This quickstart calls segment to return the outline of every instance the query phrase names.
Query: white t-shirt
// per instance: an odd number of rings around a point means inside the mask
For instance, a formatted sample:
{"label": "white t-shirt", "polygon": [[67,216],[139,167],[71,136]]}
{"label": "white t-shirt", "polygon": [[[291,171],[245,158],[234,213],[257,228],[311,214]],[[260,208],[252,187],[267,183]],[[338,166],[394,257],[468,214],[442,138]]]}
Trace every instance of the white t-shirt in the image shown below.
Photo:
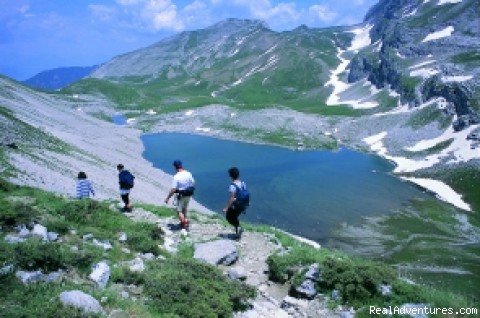
{"label": "white t-shirt", "polygon": [[184,190],[189,187],[194,185],[195,182],[193,177],[191,173],[187,170],[183,170],[176,173],[173,179],[172,185],[172,189],[173,188],[180,190]]}

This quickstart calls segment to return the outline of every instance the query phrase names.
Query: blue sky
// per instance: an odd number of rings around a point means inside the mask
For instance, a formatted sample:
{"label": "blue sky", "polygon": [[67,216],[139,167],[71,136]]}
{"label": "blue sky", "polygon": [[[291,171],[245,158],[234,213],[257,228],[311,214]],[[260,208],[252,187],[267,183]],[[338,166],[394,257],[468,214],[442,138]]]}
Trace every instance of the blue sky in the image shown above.
{"label": "blue sky", "polygon": [[0,73],[19,80],[24,80],[43,70],[66,66],[89,66],[105,62],[117,55],[147,46],[175,33],[203,28],[230,17],[256,19],[264,20],[274,30],[279,31],[292,29],[302,24],[312,27],[322,27],[334,25],[349,25],[361,22],[366,12],[377,0],[311,0],[299,1],[277,0],[98,0],[0,0]]}

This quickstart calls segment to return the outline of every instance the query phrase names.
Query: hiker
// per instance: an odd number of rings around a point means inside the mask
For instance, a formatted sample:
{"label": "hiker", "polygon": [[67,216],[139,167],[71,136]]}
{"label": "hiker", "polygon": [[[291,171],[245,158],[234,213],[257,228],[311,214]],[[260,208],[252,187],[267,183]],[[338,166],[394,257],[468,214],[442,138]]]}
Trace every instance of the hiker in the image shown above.
{"label": "hiker", "polygon": [[245,183],[239,179],[240,174],[238,167],[233,167],[228,170],[228,173],[232,181],[228,189],[229,195],[228,201],[226,207],[222,210],[226,214],[226,218],[229,223],[235,227],[235,233],[238,239],[240,239],[242,234],[243,230],[240,226],[239,217],[240,214],[245,211],[245,210],[249,204],[249,194],[246,187]]}
{"label": "hiker", "polygon": [[95,195],[92,182],[91,181],[87,179],[87,177],[86,173],[82,171],[78,173],[76,185],[76,195],[77,199],[89,198],[90,194]]}
{"label": "hiker", "polygon": [[173,162],[173,166],[176,171],[176,173],[173,178],[172,186],[165,201],[167,205],[169,200],[173,195],[176,195],[176,200],[177,210],[181,228],[187,230],[189,229],[189,222],[187,218],[187,210],[190,199],[193,194],[195,182],[193,177],[191,173],[183,168],[182,162],[180,160],[176,160]]}
{"label": "hiker", "polygon": [[129,171],[124,169],[124,165],[122,164],[118,164],[117,169],[119,173],[119,179],[120,195],[124,205],[123,211],[131,211],[131,206],[129,196],[130,192],[134,185],[134,178],[135,178]]}

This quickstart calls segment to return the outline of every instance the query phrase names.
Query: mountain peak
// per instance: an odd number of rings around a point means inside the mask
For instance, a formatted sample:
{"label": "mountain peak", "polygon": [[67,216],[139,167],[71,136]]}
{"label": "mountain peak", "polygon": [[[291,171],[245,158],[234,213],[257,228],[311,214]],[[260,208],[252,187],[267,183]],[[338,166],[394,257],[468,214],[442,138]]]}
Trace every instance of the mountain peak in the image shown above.
{"label": "mountain peak", "polygon": [[267,24],[264,21],[256,19],[243,19],[233,18],[230,18],[223,20],[209,27],[208,29],[225,28],[243,28],[247,27],[254,28],[269,28]]}

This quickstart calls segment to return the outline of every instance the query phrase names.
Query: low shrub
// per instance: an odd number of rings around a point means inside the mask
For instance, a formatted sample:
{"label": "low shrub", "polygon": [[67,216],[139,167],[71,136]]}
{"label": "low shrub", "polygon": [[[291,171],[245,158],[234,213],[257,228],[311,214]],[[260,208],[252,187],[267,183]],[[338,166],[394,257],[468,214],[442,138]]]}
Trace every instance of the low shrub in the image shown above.
{"label": "low shrub", "polygon": [[50,272],[71,267],[84,268],[89,268],[94,260],[99,257],[92,252],[83,250],[78,252],[72,252],[69,246],[59,243],[45,243],[37,239],[33,238],[18,244],[13,247],[13,263],[19,268],[26,270],[41,270],[45,272]]}
{"label": "low shrub", "polygon": [[126,267],[117,267],[112,270],[111,281],[117,283],[121,283],[129,285],[132,284],[137,285],[141,285],[145,283],[145,274],[143,273],[130,271],[130,269]]}
{"label": "low shrub", "polygon": [[269,279],[275,282],[284,283],[297,273],[301,267],[310,265],[314,263],[321,263],[329,252],[323,249],[319,250],[316,250],[311,247],[302,245],[297,245],[285,253],[281,254],[273,254],[268,257],[267,262],[269,269]]}
{"label": "low shrub", "polygon": [[78,200],[68,201],[59,207],[60,214],[64,215],[66,221],[72,222],[78,224],[86,225],[90,224],[94,224],[98,218],[101,212],[109,209],[107,204],[92,200],[88,199]]}
{"label": "low shrub", "polygon": [[51,232],[55,232],[64,235],[68,233],[70,229],[70,223],[68,222],[63,218],[60,217],[52,218],[51,217],[46,219],[46,220],[42,222],[45,227]]}
{"label": "low shrub", "polygon": [[9,203],[2,199],[2,209],[0,209],[0,225],[10,227],[18,225],[30,223],[36,219],[38,215],[38,211],[30,205],[23,203]]}
{"label": "low shrub", "polygon": [[151,238],[152,237],[144,233],[141,232],[137,233],[130,233],[127,237],[127,245],[132,249],[139,252],[144,253],[152,253],[155,255],[160,255],[161,252],[159,246],[160,242]]}
{"label": "low shrub", "polygon": [[335,289],[339,291],[342,297],[343,303],[356,304],[363,304],[367,301],[379,295],[378,287],[382,284],[390,284],[397,280],[397,273],[391,266],[373,262],[340,258],[328,257],[321,265],[322,281],[320,285],[322,289],[331,290]]}
{"label": "low shrub", "polygon": [[0,192],[10,192],[14,190],[15,186],[9,182],[1,178],[0,179]]}
{"label": "low shrub", "polygon": [[245,310],[247,299],[255,296],[255,289],[242,283],[228,279],[216,268],[207,264],[201,263],[192,259],[172,258],[156,265],[146,279],[145,288],[146,293],[152,298],[151,303],[158,311],[167,314],[173,314],[182,317],[231,317],[234,311]]}

